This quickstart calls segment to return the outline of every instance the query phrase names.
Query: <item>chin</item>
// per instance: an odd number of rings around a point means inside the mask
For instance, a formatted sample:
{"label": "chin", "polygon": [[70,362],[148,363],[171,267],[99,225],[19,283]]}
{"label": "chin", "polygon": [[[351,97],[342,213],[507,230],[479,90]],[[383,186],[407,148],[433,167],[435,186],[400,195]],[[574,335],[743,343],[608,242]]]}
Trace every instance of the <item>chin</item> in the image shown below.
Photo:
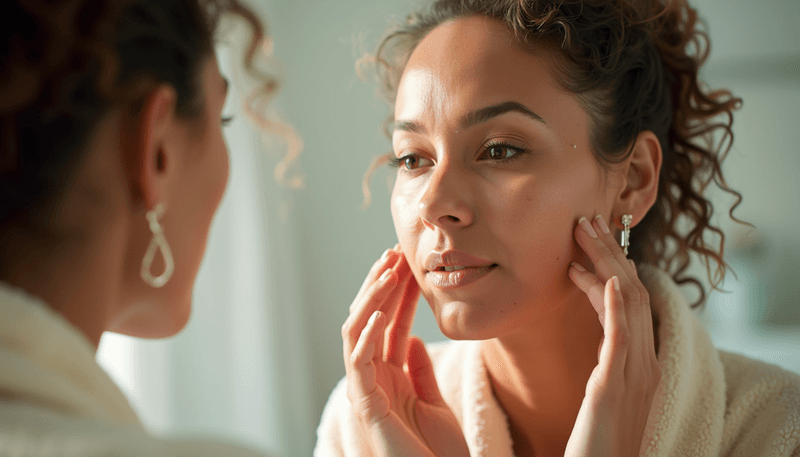
{"label": "chin", "polygon": [[485,340],[494,338],[502,335],[506,326],[504,322],[499,322],[503,316],[491,313],[492,305],[476,304],[459,301],[452,301],[431,306],[440,331],[448,338],[454,340]]}

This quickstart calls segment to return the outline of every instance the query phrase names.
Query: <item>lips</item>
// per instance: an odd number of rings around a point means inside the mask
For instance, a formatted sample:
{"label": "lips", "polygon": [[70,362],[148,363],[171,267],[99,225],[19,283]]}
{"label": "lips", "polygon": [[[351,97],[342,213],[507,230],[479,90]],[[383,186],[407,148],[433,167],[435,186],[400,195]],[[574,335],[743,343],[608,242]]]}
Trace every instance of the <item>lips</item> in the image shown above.
{"label": "lips", "polygon": [[425,261],[426,275],[430,281],[435,287],[443,289],[451,289],[465,286],[480,279],[494,269],[498,265],[489,260],[470,255],[464,252],[452,250],[440,253],[435,251],[430,254]]}

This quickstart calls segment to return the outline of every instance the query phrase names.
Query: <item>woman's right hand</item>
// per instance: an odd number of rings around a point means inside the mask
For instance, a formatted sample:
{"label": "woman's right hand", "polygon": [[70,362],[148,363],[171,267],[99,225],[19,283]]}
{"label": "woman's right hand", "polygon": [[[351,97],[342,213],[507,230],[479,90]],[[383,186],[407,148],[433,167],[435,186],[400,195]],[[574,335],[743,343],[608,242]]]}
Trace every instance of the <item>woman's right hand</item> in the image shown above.
{"label": "woman's right hand", "polygon": [[441,396],[427,352],[421,340],[409,336],[419,296],[419,288],[404,256],[397,246],[385,253],[373,266],[350,308],[350,315],[342,328],[344,359],[347,375],[348,397],[360,420],[359,425],[371,442],[373,454],[379,456],[468,456],[469,452],[460,427],[454,415]]}

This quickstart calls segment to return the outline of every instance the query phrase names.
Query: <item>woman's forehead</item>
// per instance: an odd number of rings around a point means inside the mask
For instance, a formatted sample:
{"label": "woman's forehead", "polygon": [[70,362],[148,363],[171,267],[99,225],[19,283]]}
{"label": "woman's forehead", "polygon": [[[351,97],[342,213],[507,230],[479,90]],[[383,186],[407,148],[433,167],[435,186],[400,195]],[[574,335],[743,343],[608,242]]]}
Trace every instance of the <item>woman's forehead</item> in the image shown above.
{"label": "woman's forehead", "polygon": [[450,21],[438,27],[422,40],[410,57],[399,86],[395,106],[395,118],[399,120],[428,118],[439,119],[452,115],[461,118],[464,114],[483,107],[510,102],[520,103],[547,119],[546,112],[554,105],[570,105],[576,102],[574,95],[564,91],[556,81],[552,69],[551,49],[546,46],[536,49],[522,48],[509,30],[500,22],[487,18],[474,16]]}

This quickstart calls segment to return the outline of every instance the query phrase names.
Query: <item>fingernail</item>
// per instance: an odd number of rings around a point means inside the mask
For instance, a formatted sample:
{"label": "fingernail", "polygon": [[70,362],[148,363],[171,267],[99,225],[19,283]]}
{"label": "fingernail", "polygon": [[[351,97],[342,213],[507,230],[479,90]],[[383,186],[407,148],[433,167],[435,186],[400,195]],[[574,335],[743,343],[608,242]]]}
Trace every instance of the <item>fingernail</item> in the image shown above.
{"label": "fingernail", "polygon": [[620,291],[620,287],[619,280],[617,276],[612,276],[612,283],[616,291]]}
{"label": "fingernail", "polygon": [[381,312],[382,311],[374,311],[369,320],[367,325],[373,325],[374,323],[377,319]]}
{"label": "fingernail", "polygon": [[632,267],[636,268],[636,267],[635,263],[633,259],[628,259],[629,262]]}
{"label": "fingernail", "polygon": [[579,271],[584,272],[588,271],[581,265],[575,262],[574,262],[570,264]]}
{"label": "fingernail", "polygon": [[591,224],[586,217],[581,217],[580,221],[579,219],[579,224],[583,229],[586,232],[593,238],[597,238],[597,234]]}
{"label": "fingernail", "polygon": [[391,249],[386,249],[388,250],[385,250],[381,257],[381,260],[386,260],[388,257],[391,251]]}
{"label": "fingernail", "polygon": [[379,281],[383,282],[384,281],[388,278],[391,273],[391,270],[387,269],[388,270],[384,271],[382,275],[380,276]]}
{"label": "fingernail", "polygon": [[598,215],[595,219],[600,229],[606,234],[610,234],[610,232],[609,228],[602,215]]}

